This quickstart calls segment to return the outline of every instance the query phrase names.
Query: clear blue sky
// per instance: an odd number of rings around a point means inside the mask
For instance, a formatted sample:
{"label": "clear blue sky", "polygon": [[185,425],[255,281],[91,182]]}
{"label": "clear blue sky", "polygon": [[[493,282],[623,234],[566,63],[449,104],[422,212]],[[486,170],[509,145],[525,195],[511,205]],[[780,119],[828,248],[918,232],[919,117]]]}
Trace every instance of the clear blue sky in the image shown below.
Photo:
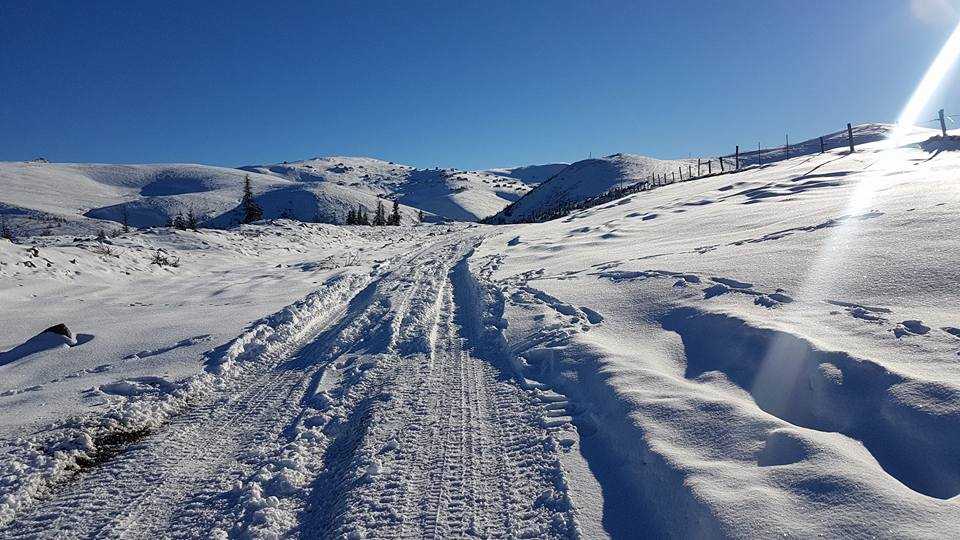
{"label": "clear blue sky", "polygon": [[[779,144],[788,131],[793,141],[836,130],[847,122],[892,121],[954,25],[954,14],[938,5],[955,0],[672,1],[652,2],[519,1],[497,2],[171,2],[68,2],[9,0],[0,3],[0,161],[46,157],[53,161],[102,162],[194,162],[231,166],[299,159],[320,155],[366,155],[415,165],[477,168],[574,160],[621,151],[664,157],[726,153],[735,145]],[[938,104],[960,114],[960,91],[942,94]]]}

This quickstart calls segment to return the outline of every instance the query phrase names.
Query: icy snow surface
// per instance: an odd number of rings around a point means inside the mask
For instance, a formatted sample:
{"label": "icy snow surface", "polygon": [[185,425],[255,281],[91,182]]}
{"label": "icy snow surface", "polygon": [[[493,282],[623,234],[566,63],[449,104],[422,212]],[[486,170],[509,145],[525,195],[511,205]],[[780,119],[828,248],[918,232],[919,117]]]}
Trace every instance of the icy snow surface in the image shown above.
{"label": "icy snow surface", "polygon": [[[174,231],[162,227],[98,241],[92,236],[50,236],[0,242],[0,359],[0,475],[0,538],[83,536],[256,538],[331,537],[950,537],[960,523],[960,319],[958,222],[960,154],[918,129],[901,149],[862,139],[857,152],[809,147],[759,167],[642,191],[547,223],[497,226],[456,224],[372,228],[308,224],[282,220],[226,230]],[[363,188],[368,193],[412,197],[407,181],[379,175]],[[77,343],[28,343],[39,331],[61,322],[74,331]],[[264,172],[284,182],[303,182],[307,161]],[[534,183],[540,170],[489,173]],[[177,265],[155,264],[158,252]]]}

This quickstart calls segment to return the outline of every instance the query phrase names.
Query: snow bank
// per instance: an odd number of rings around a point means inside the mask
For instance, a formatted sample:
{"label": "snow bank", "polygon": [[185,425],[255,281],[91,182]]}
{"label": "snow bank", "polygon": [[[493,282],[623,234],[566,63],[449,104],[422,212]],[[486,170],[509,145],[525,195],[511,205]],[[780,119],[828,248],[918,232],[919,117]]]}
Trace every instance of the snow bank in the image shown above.
{"label": "snow bank", "polygon": [[182,381],[159,393],[139,392],[130,384],[104,390],[127,397],[120,400],[105,414],[59,422],[41,435],[16,441],[3,460],[0,472],[0,525],[8,523],[24,505],[42,494],[60,479],[97,460],[115,444],[140,437],[161,426],[168,418],[215,391],[229,390],[231,382],[249,371],[268,369],[270,361],[276,361],[325,321],[325,316],[344,303],[372,277],[366,274],[343,274],[331,280],[321,289],[276,313],[254,324],[252,328],[228,344],[221,353],[215,352],[209,358],[207,371]]}

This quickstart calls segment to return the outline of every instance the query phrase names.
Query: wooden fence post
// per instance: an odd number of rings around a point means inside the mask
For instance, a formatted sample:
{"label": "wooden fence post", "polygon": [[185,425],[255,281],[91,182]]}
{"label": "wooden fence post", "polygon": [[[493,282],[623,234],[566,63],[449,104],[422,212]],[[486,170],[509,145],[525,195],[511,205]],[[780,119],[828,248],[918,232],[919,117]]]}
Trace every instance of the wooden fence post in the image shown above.
{"label": "wooden fence post", "polygon": [[720,166],[720,171],[723,172],[724,172],[723,158],[722,156],[718,158],[718,159]]}
{"label": "wooden fence post", "polygon": [[738,170],[740,169],[739,148],[739,145],[736,145],[735,156],[735,169]]}
{"label": "wooden fence post", "polygon": [[942,132],[942,136],[945,138],[947,137],[947,133],[945,125],[945,120],[944,109],[940,109],[939,112],[939,119],[941,127]]}
{"label": "wooden fence post", "polygon": [[688,179],[692,179],[693,178],[692,171],[692,166],[688,164]]}
{"label": "wooden fence post", "polygon": [[790,151],[789,139],[789,135],[785,133],[785,145],[786,157],[789,157]]}
{"label": "wooden fence post", "polygon": [[854,153],[855,149],[852,131],[852,127],[850,123],[848,123],[847,126],[848,138],[850,153]]}
{"label": "wooden fence post", "polygon": [[712,174],[712,160],[708,160],[707,165],[708,163],[708,175]]}
{"label": "wooden fence post", "polygon": [[698,158],[698,169],[697,176],[699,177],[701,174],[701,160],[702,159]]}
{"label": "wooden fence post", "polygon": [[676,181],[675,174],[672,170],[671,172],[671,181],[674,182]]}
{"label": "wooden fence post", "polygon": [[821,154],[825,153],[825,149],[824,140],[822,136],[819,139],[820,142]]}
{"label": "wooden fence post", "polygon": [[682,167],[680,166],[678,166],[678,174],[679,178],[682,182],[683,179],[682,172]]}
{"label": "wooden fence post", "polygon": [[759,143],[758,141],[758,150],[757,154],[758,160],[758,167],[763,165],[762,164],[761,145],[760,141]]}

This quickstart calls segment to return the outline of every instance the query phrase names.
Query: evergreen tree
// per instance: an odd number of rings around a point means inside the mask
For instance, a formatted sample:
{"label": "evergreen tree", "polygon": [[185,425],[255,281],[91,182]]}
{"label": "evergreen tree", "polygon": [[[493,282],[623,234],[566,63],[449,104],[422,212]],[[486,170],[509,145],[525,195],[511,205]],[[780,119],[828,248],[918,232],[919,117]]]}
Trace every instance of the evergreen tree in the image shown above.
{"label": "evergreen tree", "polygon": [[346,225],[355,225],[357,224],[357,220],[355,211],[351,208],[348,212],[346,216]]}
{"label": "evergreen tree", "polygon": [[126,206],[121,206],[121,213],[122,233],[128,233],[130,230],[129,226],[128,213]]}
{"label": "evergreen tree", "polygon": [[365,209],[362,205],[358,203],[358,208],[356,216],[356,225],[370,225],[369,219]]}
{"label": "evergreen tree", "polygon": [[419,210],[418,211],[418,220],[421,224],[424,220],[424,217],[423,210],[421,209]]}
{"label": "evergreen tree", "polygon": [[378,200],[377,209],[376,207],[375,215],[373,220],[372,225],[377,226],[383,226],[387,224],[385,208],[384,207],[382,200]]}
{"label": "evergreen tree", "polygon": [[14,239],[14,235],[12,229],[8,225],[6,219],[5,214],[0,213],[0,237],[11,241],[11,243]]}
{"label": "evergreen tree", "polygon": [[262,208],[258,205],[254,199],[252,191],[250,178],[247,174],[245,177],[243,195],[241,202],[241,206],[244,213],[242,223],[251,223],[259,220],[263,218],[263,213]]}
{"label": "evergreen tree", "polygon": [[182,213],[178,212],[172,223],[174,228],[181,230],[185,230],[187,226],[186,221]]}
{"label": "evergreen tree", "polygon": [[394,226],[399,226],[401,223],[401,215],[399,209],[399,205],[398,201],[394,201],[392,210],[391,214],[388,219],[387,224]]}
{"label": "evergreen tree", "polygon": [[185,227],[193,230],[197,230],[199,220],[197,215],[191,206],[188,211],[184,225]]}

